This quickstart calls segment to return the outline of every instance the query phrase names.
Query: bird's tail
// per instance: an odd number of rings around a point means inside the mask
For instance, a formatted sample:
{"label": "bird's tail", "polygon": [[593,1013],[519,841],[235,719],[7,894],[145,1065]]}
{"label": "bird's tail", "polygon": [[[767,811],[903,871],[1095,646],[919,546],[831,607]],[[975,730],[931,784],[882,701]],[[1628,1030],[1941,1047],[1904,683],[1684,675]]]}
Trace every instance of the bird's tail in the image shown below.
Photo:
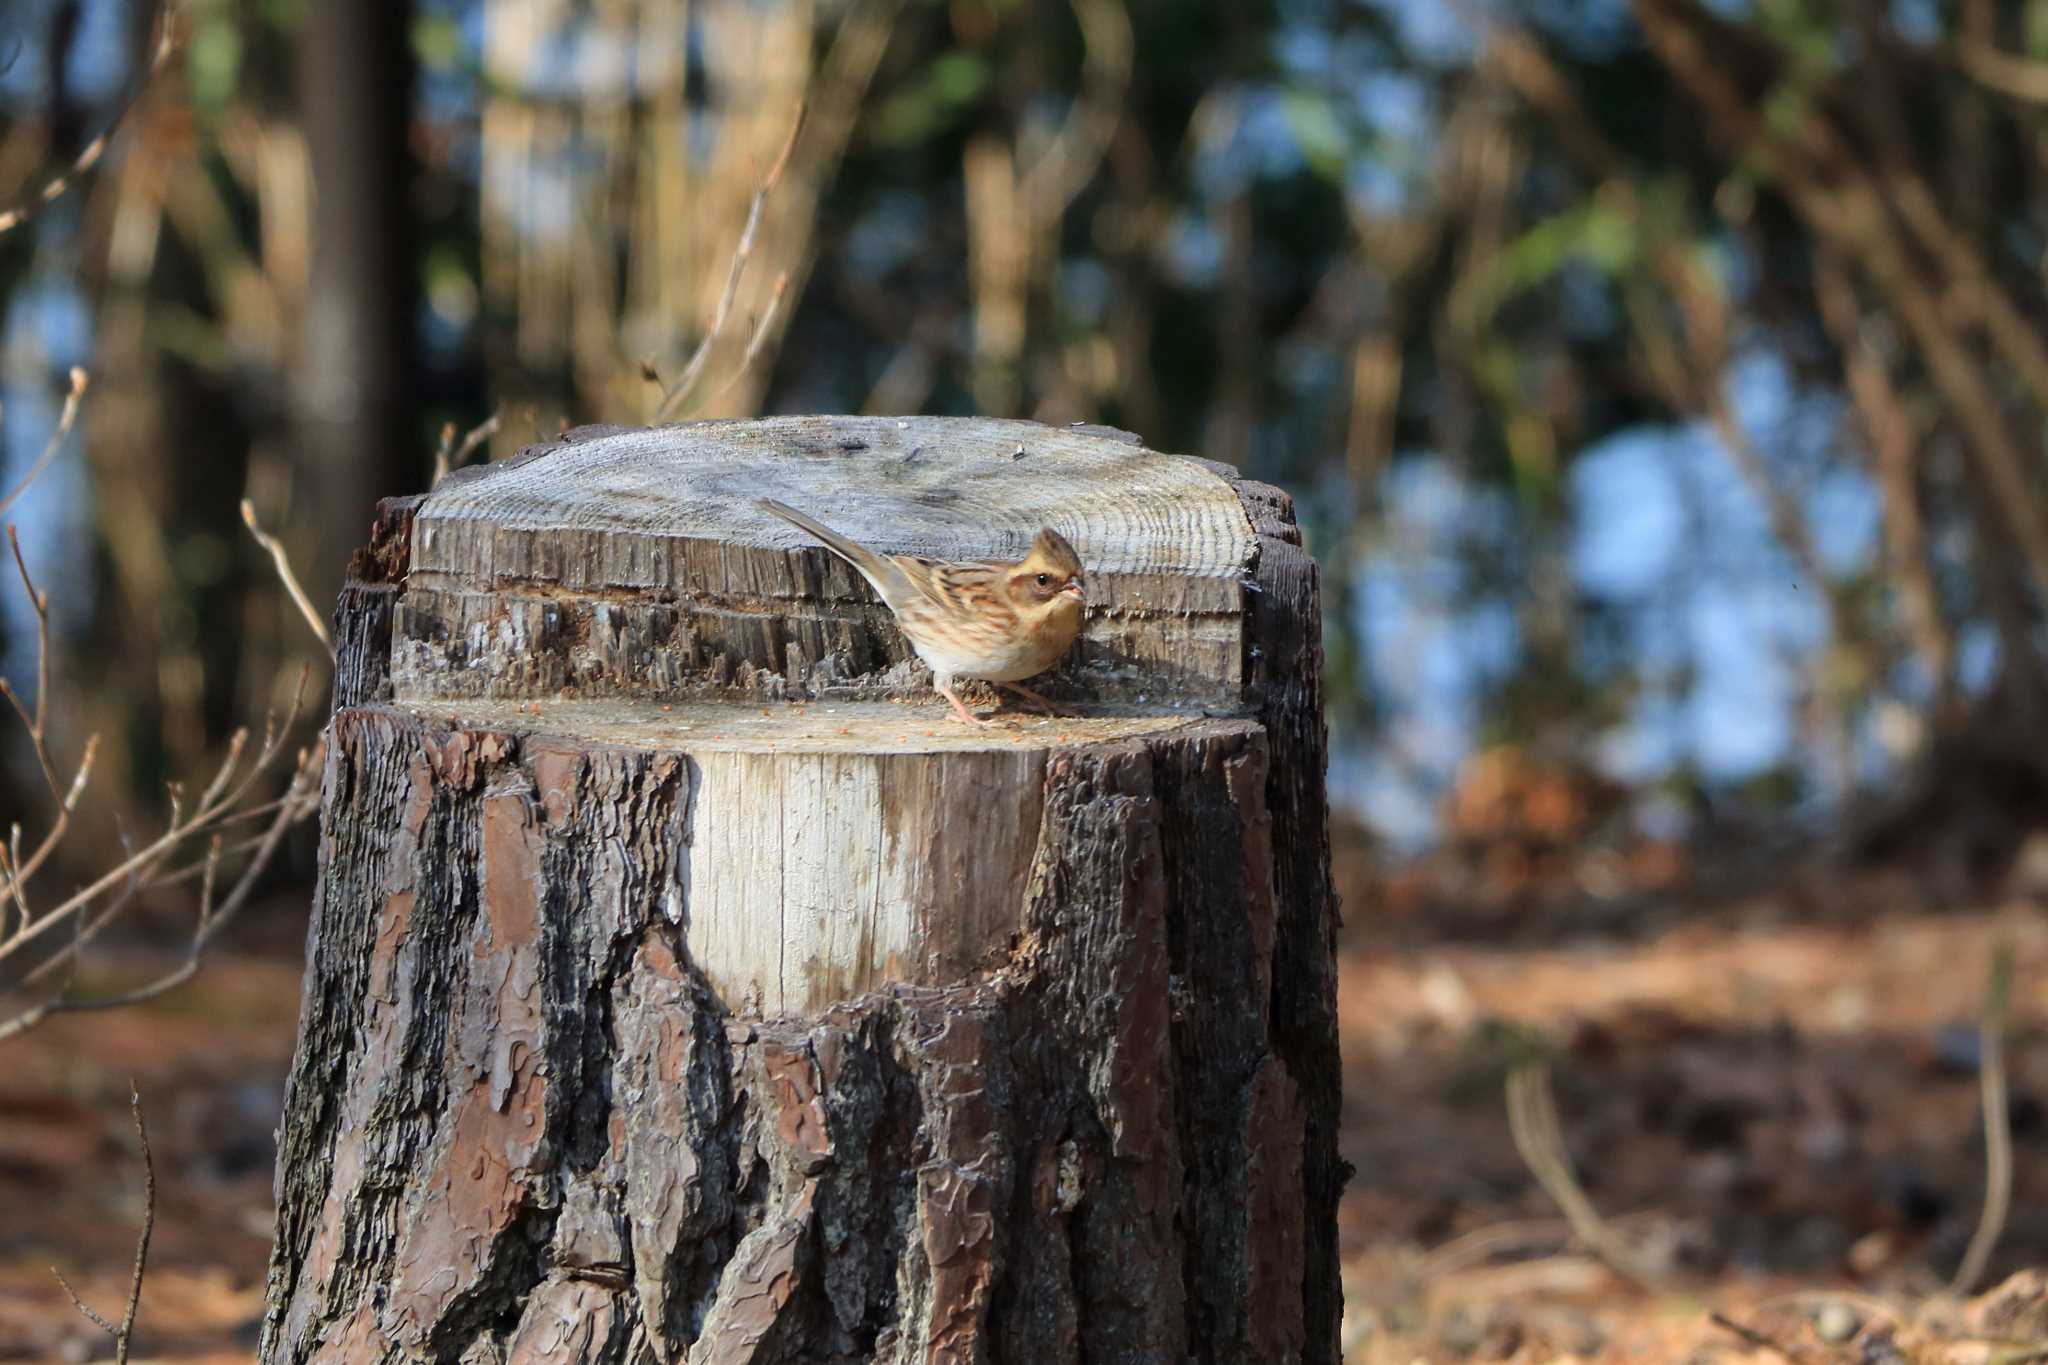
{"label": "bird's tail", "polygon": [[763,498],[758,501],[763,509],[814,536],[833,552],[859,571],[893,609],[903,597],[909,581],[903,571],[884,557],[857,544],[796,509],[776,500]]}

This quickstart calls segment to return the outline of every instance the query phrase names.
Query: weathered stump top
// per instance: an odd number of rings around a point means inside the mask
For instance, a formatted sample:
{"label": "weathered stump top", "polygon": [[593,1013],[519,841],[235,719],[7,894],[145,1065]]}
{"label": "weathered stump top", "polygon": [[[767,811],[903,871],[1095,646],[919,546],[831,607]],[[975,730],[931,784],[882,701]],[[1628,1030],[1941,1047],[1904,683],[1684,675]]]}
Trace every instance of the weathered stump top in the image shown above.
{"label": "weathered stump top", "polygon": [[921,679],[867,584],[815,542],[757,506],[763,496],[787,501],[873,549],[951,559],[1020,557],[1040,525],[1053,525],[1074,544],[1089,572],[1090,611],[1081,642],[1055,690],[1076,697],[1236,702],[1244,681],[1244,600],[1257,538],[1223,466],[1152,452],[1119,432],[980,419],[804,417],[638,429],[588,429],[448,480],[410,509],[405,597],[394,621],[390,674],[399,698],[596,696],[877,697]]}
{"label": "weathered stump top", "polygon": [[[1249,678],[1262,667],[1253,628],[1261,543],[1229,467],[1158,453],[1115,431],[972,419],[814,417],[575,431],[388,507],[344,601],[340,703],[378,703],[432,734],[435,753],[490,743],[520,756],[542,810],[564,803],[603,749],[657,754],[686,792],[674,836],[689,868],[666,909],[709,981],[733,1008],[771,1014],[804,1012],[888,983],[940,984],[965,978],[1015,931],[1036,858],[1048,768],[1062,751],[1159,741],[1191,726],[1257,731]],[[954,723],[871,588],[840,559],[757,504],[767,496],[795,505],[876,550],[953,559],[1020,556],[1042,524],[1062,531],[1087,566],[1090,602],[1082,636],[1064,665],[1037,684],[1075,714],[1053,720],[1011,707],[1001,728],[983,731]]]}

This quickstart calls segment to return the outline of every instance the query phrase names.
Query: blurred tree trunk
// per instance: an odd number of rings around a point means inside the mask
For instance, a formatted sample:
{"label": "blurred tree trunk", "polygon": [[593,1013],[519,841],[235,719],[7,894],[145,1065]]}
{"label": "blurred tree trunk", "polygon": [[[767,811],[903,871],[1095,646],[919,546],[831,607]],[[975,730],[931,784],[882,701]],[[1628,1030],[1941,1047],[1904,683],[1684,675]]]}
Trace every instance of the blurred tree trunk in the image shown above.
{"label": "blurred tree trunk", "polygon": [[363,541],[378,498],[415,491],[423,471],[421,438],[415,428],[415,272],[410,227],[412,165],[408,145],[414,82],[409,43],[412,6],[404,0],[363,5],[320,3],[308,6],[300,38],[300,94],[315,186],[314,249],[303,366],[296,394],[303,515],[313,534],[302,560],[310,594],[323,608],[335,599],[347,555]]}

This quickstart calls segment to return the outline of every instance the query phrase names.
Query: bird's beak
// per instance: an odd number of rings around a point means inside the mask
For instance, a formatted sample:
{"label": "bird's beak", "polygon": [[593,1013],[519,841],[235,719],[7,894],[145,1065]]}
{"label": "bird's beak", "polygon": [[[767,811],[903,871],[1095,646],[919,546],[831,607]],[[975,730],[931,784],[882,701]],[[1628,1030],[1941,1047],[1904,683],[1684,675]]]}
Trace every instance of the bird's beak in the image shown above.
{"label": "bird's beak", "polygon": [[1069,595],[1078,601],[1085,602],[1085,592],[1082,579],[1077,576],[1070,577],[1060,590],[1062,594]]}

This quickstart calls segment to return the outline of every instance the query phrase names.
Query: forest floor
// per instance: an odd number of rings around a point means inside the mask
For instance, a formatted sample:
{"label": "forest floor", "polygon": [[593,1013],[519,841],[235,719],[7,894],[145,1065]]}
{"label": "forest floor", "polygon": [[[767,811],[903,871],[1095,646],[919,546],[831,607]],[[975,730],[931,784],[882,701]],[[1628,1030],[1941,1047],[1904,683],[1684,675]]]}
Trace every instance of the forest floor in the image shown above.
{"label": "forest floor", "polygon": [[[1785,888],[1655,916],[1544,919],[1451,934],[1422,913],[1397,913],[1353,857],[1339,862],[1347,903],[1341,1002],[1346,1071],[1344,1154],[1357,1168],[1340,1213],[1347,1287],[1346,1362],[1477,1360],[1966,1362],[2037,1359],[2013,1344],[2048,1338],[2048,1277],[2028,1273],[1973,1302],[1946,1303],[1938,1293],[1960,1259],[1985,1197],[1977,1024],[1995,953],[2010,953],[2015,973],[2007,1050],[2016,1175],[2009,1223],[1981,1289],[2048,1259],[2048,915],[2020,901],[1950,911],[1883,877],[1817,895]],[[301,952],[289,916],[211,960],[198,985],[139,1009],[58,1019],[0,1050],[0,1361],[106,1358],[105,1337],[79,1317],[50,1273],[53,1263],[103,1315],[119,1316],[143,1205],[127,1099],[131,1077],[144,1095],[160,1184],[135,1359],[245,1362],[253,1356],[270,1230],[273,1133],[296,1016]],[[1502,1093],[1510,1062],[1535,1047],[1549,1058],[1564,1145],[1587,1196],[1654,1283],[1621,1279],[1577,1241],[1516,1150]]]}
{"label": "forest floor", "polygon": [[[1352,890],[1339,967],[1346,1076],[1343,1152],[1357,1169],[1342,1207],[1348,1365],[1440,1360],[1975,1362],[2048,1359],[2048,1239],[2048,914],[2025,898],[1946,910],[1899,874],[1790,877],[1770,889],[1627,914],[1536,909],[1451,931],[1425,911],[1390,917],[1374,883],[1340,856],[1340,881]],[[1547,1059],[1565,1151],[1583,1192],[1636,1263],[1643,1280],[1620,1277],[1580,1241],[1516,1148],[1505,1093],[1509,1069],[1533,1055]],[[2012,969],[2004,1052],[2014,1173],[2009,1218],[1973,1301],[1945,1295],[1986,1202],[1980,1031],[1995,959]]]}

